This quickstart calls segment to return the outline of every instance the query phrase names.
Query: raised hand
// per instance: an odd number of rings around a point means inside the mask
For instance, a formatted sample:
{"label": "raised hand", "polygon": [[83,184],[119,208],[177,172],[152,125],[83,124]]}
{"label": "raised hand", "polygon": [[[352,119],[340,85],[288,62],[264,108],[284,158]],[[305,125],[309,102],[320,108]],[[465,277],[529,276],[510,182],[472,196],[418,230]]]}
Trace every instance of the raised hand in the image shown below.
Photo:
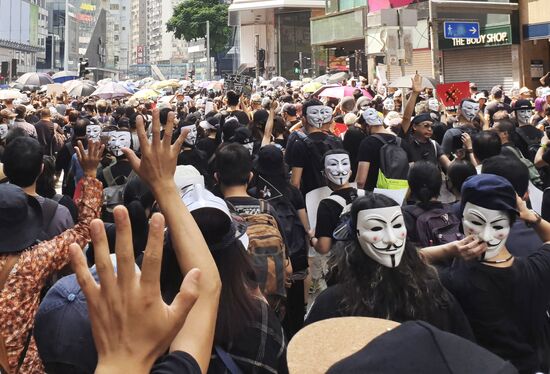
{"label": "raised hand", "polygon": [[424,88],[422,82],[423,82],[423,78],[417,72],[412,78],[412,91],[418,93],[422,92],[422,91]]}
{"label": "raised hand", "polygon": [[75,243],[70,248],[71,262],[82,290],[86,297],[95,345],[98,353],[98,365],[95,373],[119,372],[148,373],[155,360],[166,351],[183,325],[199,294],[199,284],[200,272],[197,268],[188,272],[181,286],[180,291],[170,306],[163,302],[160,291],[160,273],[164,233],[164,217],[157,212],[151,220],[147,245],[144,255],[141,275],[135,267],[130,220],[126,208],[118,205],[114,211],[116,227],[116,246],[117,274],[114,273],[103,223],[100,219],[91,222],[91,235],[95,250],[95,261],[100,284],[97,284],[87,266],[86,260],[80,247]]}
{"label": "raised hand", "polygon": [[103,153],[105,146],[99,142],[88,140],[88,147],[86,151],[80,139],[77,143],[77,147],[74,147],[78,160],[80,164],[83,169],[86,176],[92,177],[96,177],[97,168],[102,158]]}

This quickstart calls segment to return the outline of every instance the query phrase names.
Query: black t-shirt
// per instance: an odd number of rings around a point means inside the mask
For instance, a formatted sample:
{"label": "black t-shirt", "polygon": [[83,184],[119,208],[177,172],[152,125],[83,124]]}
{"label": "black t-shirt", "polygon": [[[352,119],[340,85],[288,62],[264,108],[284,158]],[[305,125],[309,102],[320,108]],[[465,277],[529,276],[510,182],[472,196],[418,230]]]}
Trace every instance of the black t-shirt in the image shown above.
{"label": "black t-shirt", "polygon": [[[121,159],[107,167],[111,168],[110,169],[114,180],[117,185],[122,185],[127,182],[127,178],[130,174],[132,172],[132,168],[129,162],[125,159]],[[104,175],[103,171],[98,172],[97,179],[102,182],[104,188],[109,187]]]}
{"label": "black t-shirt", "polygon": [[[320,174],[322,170],[314,170],[314,155],[312,154],[305,141],[301,140],[297,140],[293,143],[291,152],[289,155],[287,162],[291,168],[295,167],[302,168],[301,190],[304,195],[317,188],[324,186],[325,183],[322,184],[318,181],[325,178],[319,178],[316,174]],[[308,135],[308,136],[316,145],[325,141],[329,136],[333,136],[322,132],[315,132]],[[339,148],[343,149],[343,146],[340,140],[334,137],[334,143],[340,145]]]}
{"label": "black t-shirt", "polygon": [[407,152],[408,157],[410,162],[425,161],[429,161],[439,166],[439,159],[443,154],[441,148],[437,142],[430,140],[423,142],[416,139],[412,136],[407,137],[407,142],[404,147]]}
{"label": "black t-shirt", "polygon": [[236,111],[227,111],[228,115],[236,117],[241,125],[248,125],[250,121],[248,114],[243,111],[239,110],[234,110]]}
{"label": "black t-shirt", "polygon": [[207,160],[209,160],[215,152],[218,146],[218,142],[214,139],[210,138],[207,137],[199,140],[196,145],[197,149],[202,151],[206,153]]}
{"label": "black t-shirt", "polygon": [[[315,235],[317,238],[324,237],[328,237],[332,238],[334,230],[336,229],[339,221],[340,215],[344,208],[337,202],[328,198],[327,198],[320,201],[317,213],[317,221],[315,231]],[[335,191],[331,194],[339,196],[345,199],[346,205],[352,203],[357,196],[357,189],[350,187],[341,190]]]}
{"label": "black t-shirt", "polygon": [[[526,158],[530,158],[528,148],[529,145],[523,137],[523,136],[527,139],[531,139],[530,144],[540,144],[540,141],[543,136],[543,132],[537,129],[536,127],[528,125],[520,127],[516,129],[516,135],[515,140],[516,146]],[[518,134],[522,133],[522,137]]]}
{"label": "black t-shirt", "polygon": [[180,351],[175,351],[158,360],[152,368],[150,372],[152,374],[201,374],[201,370],[197,362],[191,355],[186,352]]}
{"label": "black t-shirt", "polygon": [[509,113],[511,112],[511,108],[509,104],[507,103],[502,102],[498,101],[493,101],[488,104],[487,105],[485,109],[485,115],[489,115],[489,119],[491,126],[493,123],[493,117],[496,112],[503,110],[507,111]]}
{"label": "black t-shirt", "polygon": [[[367,177],[364,189],[372,192],[376,186],[377,182],[380,164],[380,150],[384,144],[380,140],[373,136],[368,136],[360,144],[358,155],[358,162],[368,162],[370,163]],[[382,133],[380,134],[386,141],[390,141],[395,138],[395,135]],[[401,144],[404,144],[403,140]]]}
{"label": "black t-shirt", "polygon": [[352,175],[350,180],[354,180],[357,172],[358,157],[359,147],[366,135],[362,130],[356,127],[352,126],[347,129],[344,135],[343,144],[344,148],[350,155],[350,159],[352,170]]}
{"label": "black t-shirt", "polygon": [[183,150],[178,156],[177,165],[190,165],[194,167],[198,170],[200,174],[206,177],[210,176],[209,175],[208,170],[208,159],[206,153],[196,148]]}
{"label": "black t-shirt", "polygon": [[[450,293],[448,296],[450,301],[444,310],[436,307],[431,312],[430,317],[424,321],[427,322],[442,330],[458,335],[473,341],[474,339],[469,323],[456,299]],[[341,307],[345,293],[343,285],[337,284],[326,289],[317,297],[310,311],[306,317],[304,325],[307,325],[319,321],[331,318],[350,316],[343,311]],[[406,321],[396,321],[400,323]],[[372,317],[366,315],[363,317]]]}
{"label": "black t-shirt", "polygon": [[457,261],[453,267],[446,269],[440,273],[441,281],[460,303],[469,320],[477,340],[478,344],[514,364],[521,373],[530,374],[542,370],[537,351],[540,346],[538,339],[548,328],[546,312],[550,298],[550,245],[544,245],[536,253],[524,258],[515,258],[511,267],[499,268],[488,266],[476,261],[467,262]]}

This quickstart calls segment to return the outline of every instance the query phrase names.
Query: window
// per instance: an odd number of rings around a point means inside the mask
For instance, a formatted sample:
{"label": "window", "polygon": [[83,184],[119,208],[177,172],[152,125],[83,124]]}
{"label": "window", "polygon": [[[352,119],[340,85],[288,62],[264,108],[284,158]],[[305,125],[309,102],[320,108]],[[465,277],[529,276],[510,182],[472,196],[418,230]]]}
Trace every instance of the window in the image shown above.
{"label": "window", "polygon": [[119,10],[119,4],[111,4],[110,6],[110,10]]}

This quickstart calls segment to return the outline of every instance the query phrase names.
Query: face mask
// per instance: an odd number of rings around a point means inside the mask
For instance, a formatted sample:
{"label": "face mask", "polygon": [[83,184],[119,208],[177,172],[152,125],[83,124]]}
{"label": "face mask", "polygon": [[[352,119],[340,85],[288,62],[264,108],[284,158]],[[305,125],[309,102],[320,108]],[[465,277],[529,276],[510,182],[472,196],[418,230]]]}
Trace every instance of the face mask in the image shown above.
{"label": "face mask", "polygon": [[462,106],[461,108],[461,112],[464,117],[469,121],[472,121],[477,115],[479,111],[479,105],[480,104],[467,101],[465,101]]}
{"label": "face mask", "polygon": [[0,124],[0,140],[4,140],[6,138],[8,131],[8,125],[6,124]]}
{"label": "face mask", "polygon": [[384,110],[389,111],[394,111],[395,107],[395,104],[393,99],[392,98],[388,98],[384,100],[383,105]]}
{"label": "face mask", "polygon": [[343,185],[348,182],[351,176],[351,165],[350,160],[348,155],[344,154],[332,154],[325,157],[325,163],[324,168],[325,177],[331,182],[339,186]]}
{"label": "face mask", "polygon": [[357,221],[357,236],[359,243],[365,254],[375,261],[382,265],[390,268],[394,268],[398,266],[401,260],[405,246],[407,232],[404,221],[402,212],[400,206],[394,206],[390,207],[363,210],[358,212]]}
{"label": "face mask", "polygon": [[516,117],[519,123],[522,124],[528,124],[532,114],[532,110],[526,109],[528,110],[517,110],[516,113]]}
{"label": "face mask", "polygon": [[86,128],[86,134],[88,139],[90,140],[99,141],[101,132],[101,126],[97,125],[88,125]]}
{"label": "face mask", "polygon": [[127,131],[114,131],[110,133],[110,139],[107,146],[110,152],[117,157],[121,156],[123,155],[122,148],[130,148],[131,144],[131,133]]}
{"label": "face mask", "polygon": [[322,105],[314,105],[316,106],[311,106],[307,108],[306,113],[306,118],[309,124],[317,128],[321,128],[325,124],[330,123],[332,119],[332,110],[330,107]]}
{"label": "face mask", "polygon": [[484,208],[468,202],[464,208],[463,220],[462,221],[465,235],[473,235],[487,244],[487,251],[482,255],[482,259],[490,259],[494,257],[498,254],[505,244],[510,231],[510,220],[505,211],[492,210]]}
{"label": "face mask", "polygon": [[439,112],[439,103],[437,99],[432,98],[428,100],[428,109],[431,111],[435,112]]}
{"label": "face mask", "polygon": [[197,140],[197,129],[195,125],[188,125],[190,126],[186,126],[182,127],[182,131],[187,129],[190,131],[189,132],[184,142],[190,145],[195,145]]}
{"label": "face mask", "polygon": [[249,141],[246,143],[241,144],[249,151],[250,155],[252,155],[254,146],[254,142],[253,141]]}
{"label": "face mask", "polygon": [[383,120],[378,113],[374,108],[368,108],[368,109],[364,111],[362,115],[367,125],[372,126],[383,125]]}

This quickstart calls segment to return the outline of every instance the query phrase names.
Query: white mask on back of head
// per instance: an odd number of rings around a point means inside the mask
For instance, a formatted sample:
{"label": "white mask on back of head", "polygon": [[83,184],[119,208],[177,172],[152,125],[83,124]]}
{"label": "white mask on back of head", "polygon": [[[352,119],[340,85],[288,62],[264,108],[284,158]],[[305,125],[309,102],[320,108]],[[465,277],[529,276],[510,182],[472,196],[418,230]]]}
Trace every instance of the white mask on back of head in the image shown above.
{"label": "white mask on back of head", "polygon": [[428,101],[428,109],[431,111],[435,112],[439,112],[439,104],[438,100],[434,98],[430,98]]}
{"label": "white mask on back of head", "polygon": [[321,128],[325,124],[331,123],[332,117],[332,112],[333,114],[332,108],[324,105],[316,105],[307,107],[306,112],[306,118],[308,123],[312,126],[317,128]]}
{"label": "white mask on back of head", "polygon": [[348,182],[351,176],[351,164],[349,156],[346,154],[330,154],[325,157],[324,172],[326,178],[331,182],[339,186],[341,186]]}
{"label": "white mask on back of head", "polygon": [[357,238],[360,245],[365,254],[375,261],[384,266],[391,268],[397,267],[400,263],[405,247],[407,232],[402,212],[400,206],[392,206],[390,207],[370,209],[359,211],[357,217]]}
{"label": "white mask on back of head", "polygon": [[367,124],[367,125],[372,126],[383,125],[383,120],[376,110],[377,109],[371,108],[367,108],[362,114],[363,118]]}
{"label": "white mask on back of head", "polygon": [[471,203],[467,202],[464,208],[462,223],[465,235],[472,235],[476,237],[487,244],[487,251],[482,255],[482,259],[490,259],[498,255],[501,250],[504,246],[507,238],[510,232],[510,219],[506,211],[493,210],[487,209]]}

